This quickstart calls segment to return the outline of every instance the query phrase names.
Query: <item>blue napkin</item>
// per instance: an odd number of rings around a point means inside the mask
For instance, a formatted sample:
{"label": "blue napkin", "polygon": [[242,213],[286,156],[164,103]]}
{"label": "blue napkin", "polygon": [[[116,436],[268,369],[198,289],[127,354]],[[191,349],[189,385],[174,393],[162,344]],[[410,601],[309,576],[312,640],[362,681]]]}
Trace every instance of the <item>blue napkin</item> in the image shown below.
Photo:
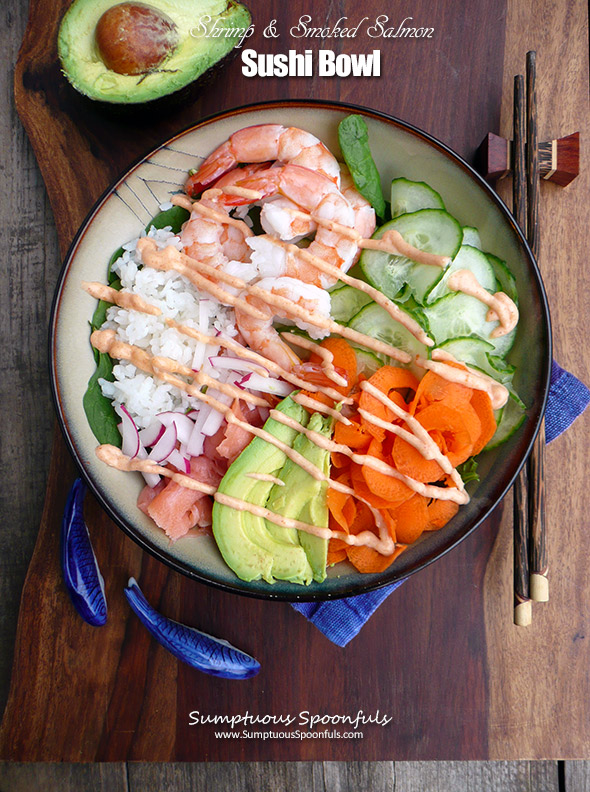
{"label": "blue napkin", "polygon": [[[337,600],[324,602],[292,603],[292,607],[301,613],[319,629],[332,642],[343,647],[356,636],[362,627],[384,600],[404,582],[403,580],[383,588],[353,597]],[[553,360],[550,382],[550,388],[545,418],[546,443],[550,442],[563,433],[586,408],[590,402],[590,390],[573,375],[560,367],[557,363]]]}

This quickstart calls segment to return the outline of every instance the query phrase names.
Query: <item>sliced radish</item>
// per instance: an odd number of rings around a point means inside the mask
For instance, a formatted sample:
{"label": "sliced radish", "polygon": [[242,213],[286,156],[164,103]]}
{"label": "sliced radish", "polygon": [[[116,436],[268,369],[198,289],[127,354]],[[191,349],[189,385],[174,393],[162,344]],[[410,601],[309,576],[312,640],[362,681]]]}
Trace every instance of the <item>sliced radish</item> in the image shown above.
{"label": "sliced radish", "polygon": [[288,396],[295,388],[288,383],[278,379],[269,377],[269,378],[262,377],[255,372],[241,379],[239,385],[248,389],[280,396]]}
{"label": "sliced radish", "polygon": [[173,449],[166,461],[172,465],[180,471],[190,475],[190,460],[181,454],[177,449]]}
{"label": "sliced radish", "polygon": [[199,371],[201,368],[205,359],[206,352],[207,346],[205,343],[197,342],[194,355],[192,362],[191,367],[194,371]]}
{"label": "sliced radish", "polygon": [[[160,475],[152,473],[144,472],[142,470],[142,475],[146,483],[150,488],[154,488],[159,483],[161,479]],[[148,459],[148,454],[145,448],[142,447],[141,446],[137,456],[141,459]]]}
{"label": "sliced radish", "polygon": [[209,358],[210,363],[213,368],[222,369],[226,369],[237,372],[255,372],[264,377],[269,377],[268,369],[251,361],[245,360],[243,358],[230,356],[217,356]]}
{"label": "sliced radish", "polygon": [[135,422],[123,404],[115,406],[115,411],[121,418],[121,424],[118,425],[122,438],[122,453],[131,458],[135,458],[139,451],[141,444],[139,436],[139,432]]}
{"label": "sliced radish", "polygon": [[224,420],[224,415],[213,408],[203,427],[202,431],[204,436],[211,436],[215,435],[221,426]]}
{"label": "sliced radish", "polygon": [[156,418],[161,422],[164,427],[169,427],[173,422],[176,426],[177,432],[177,439],[182,443],[188,443],[194,427],[194,421],[187,415],[181,412],[168,411],[157,414]]}
{"label": "sliced radish", "polygon": [[211,364],[211,358],[216,356],[218,351],[218,347],[211,345],[206,345],[205,358],[202,365],[202,371],[206,373],[215,379],[220,379],[220,372],[214,368]]}
{"label": "sliced radish", "polygon": [[165,430],[161,437],[153,447],[151,451],[148,455],[148,458],[158,463],[164,462],[175,448],[177,440],[177,430],[176,425],[173,421]]}
{"label": "sliced radish", "polygon": [[161,422],[157,419],[147,427],[139,431],[139,436],[141,444],[146,447],[152,447],[159,439],[166,429]]}
{"label": "sliced radish", "polygon": [[[220,412],[214,408],[211,408],[211,411],[203,425],[202,431],[205,436],[213,436],[218,430],[225,419],[224,413]],[[216,400],[226,406],[230,406],[233,401],[233,397],[216,391],[212,391],[211,394]]]}
{"label": "sliced radish", "polygon": [[191,436],[187,444],[187,452],[189,456],[198,456],[202,454],[204,445],[205,436],[202,430],[205,422],[212,408],[203,403],[198,412],[198,413]]}

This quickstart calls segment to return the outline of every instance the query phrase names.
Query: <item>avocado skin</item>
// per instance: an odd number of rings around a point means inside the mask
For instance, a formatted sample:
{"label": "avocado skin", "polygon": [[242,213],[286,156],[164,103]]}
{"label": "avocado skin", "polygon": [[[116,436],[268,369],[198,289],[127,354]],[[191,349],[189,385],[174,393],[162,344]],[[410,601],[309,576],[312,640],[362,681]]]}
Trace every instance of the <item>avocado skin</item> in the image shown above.
{"label": "avocado skin", "polygon": [[[139,76],[119,75],[109,69],[101,62],[94,45],[94,28],[85,35],[92,38],[83,57],[74,42],[84,37],[84,31],[79,33],[86,7],[92,8],[96,0],[75,0],[64,16],[58,33],[58,53],[63,73],[72,87],[84,98],[110,111],[116,116],[130,108],[135,112],[161,112],[187,102],[208,84],[237,53],[236,47],[239,37],[205,39],[208,52],[198,52],[197,42],[204,40],[195,38],[195,58],[186,58],[184,51],[181,64],[176,69],[175,52],[164,62],[161,70]],[[246,6],[234,0],[227,0],[227,9],[216,18],[218,26],[226,29],[247,28],[251,22],[251,14]],[[109,83],[108,90],[103,90],[96,85],[95,74],[89,77],[87,63],[89,59],[102,65],[102,73],[108,77]],[[198,0],[188,0],[191,12],[195,20],[199,19]],[[106,7],[117,4],[120,0],[108,0]],[[186,0],[179,0],[178,6],[184,9],[187,4]],[[150,5],[159,8],[158,0],[149,0]],[[191,40],[189,33],[184,38],[185,43]],[[167,4],[165,11],[170,12]]]}
{"label": "avocado skin", "polygon": [[[328,528],[328,510],[326,500],[327,486],[326,482],[316,480],[299,465],[287,458],[278,478],[286,483],[282,486],[275,484],[271,491],[266,505],[270,511],[320,527]],[[314,580],[320,583],[326,578],[326,569],[328,540],[296,529],[288,529],[266,520],[267,530],[277,538],[282,537],[302,546],[305,551],[313,573]],[[330,467],[330,453],[302,434],[298,434],[292,447],[328,476]],[[307,428],[330,438],[332,434],[333,418],[315,412],[311,417]]]}
{"label": "avocado skin", "polygon": [[[213,507],[212,528],[217,545],[225,561],[238,577],[247,582],[261,578],[271,584],[277,579],[306,584],[313,580],[313,572],[304,549],[298,542],[294,543],[288,533],[283,536],[269,531],[265,519],[224,505],[216,501]],[[252,478],[246,475],[253,472],[278,476],[287,459],[283,451],[259,437],[255,437],[228,469],[218,488],[219,492],[262,506],[266,505],[273,483]],[[264,424],[264,429],[291,447],[299,433],[295,430],[271,418]],[[288,397],[275,408],[302,425],[306,425],[309,417],[305,409]]]}

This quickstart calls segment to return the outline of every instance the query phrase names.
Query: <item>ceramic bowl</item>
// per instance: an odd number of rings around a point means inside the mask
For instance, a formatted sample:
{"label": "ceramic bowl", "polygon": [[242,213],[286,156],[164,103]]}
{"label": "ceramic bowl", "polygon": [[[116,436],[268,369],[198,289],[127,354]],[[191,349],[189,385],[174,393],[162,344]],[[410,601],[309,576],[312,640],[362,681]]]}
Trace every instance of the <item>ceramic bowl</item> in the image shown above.
{"label": "ceramic bowl", "polygon": [[[137,163],[108,190],[93,209],[74,240],[61,273],[53,307],[50,344],[52,383],[59,420],[68,444],[88,484],[112,519],[144,548],[170,566],[194,578],[228,590],[259,597],[298,600],[324,599],[357,594],[394,582],[424,567],[454,547],[482,522],[508,490],[528,454],[543,415],[549,381],[551,354],[550,322],[545,294],[535,261],[505,205],[473,169],[439,141],[397,119],[369,110],[331,103],[293,101],[244,107],[209,118],[170,139]],[[105,281],[108,256],[125,242],[136,237],[164,201],[181,188],[189,168],[193,168],[233,132],[250,124],[279,123],[306,129],[322,140],[339,156],[337,125],[351,111],[363,114],[368,125],[371,149],[386,189],[392,178],[402,175],[413,180],[425,180],[442,195],[449,212],[463,224],[478,227],[484,248],[507,261],[516,276],[521,314],[517,339],[508,359],[518,368],[514,385],[527,406],[527,419],[520,430],[504,445],[479,457],[480,483],[470,486],[471,500],[443,530],[425,535],[407,550],[381,575],[361,575],[343,563],[332,569],[326,582],[305,587],[289,583],[241,582],[224,563],[211,537],[184,537],[173,544],[136,506],[137,496],[144,483],[140,475],[119,472],[104,465],[95,457],[96,442],[83,412],[82,397],[95,367],[87,329],[96,302],[79,287],[82,280]]]}

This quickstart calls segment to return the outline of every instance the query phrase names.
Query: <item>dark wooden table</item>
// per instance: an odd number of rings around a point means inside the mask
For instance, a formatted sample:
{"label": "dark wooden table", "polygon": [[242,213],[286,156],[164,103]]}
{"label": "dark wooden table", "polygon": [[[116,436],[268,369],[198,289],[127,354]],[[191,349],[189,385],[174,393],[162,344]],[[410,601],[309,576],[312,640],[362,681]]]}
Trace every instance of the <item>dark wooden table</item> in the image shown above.
{"label": "dark wooden table", "polygon": [[[584,757],[588,752],[586,620],[589,614],[584,560],[589,541],[583,529],[584,438],[589,418],[582,418],[575,430],[548,449],[548,471],[552,601],[535,611],[534,625],[526,631],[512,628],[510,522],[499,513],[449,556],[411,579],[376,615],[347,650],[336,649],[288,607],[222,595],[181,578],[145,556],[91,508],[90,523],[115,532],[108,543],[111,619],[101,638],[72,618],[55,572],[55,532],[66,489],[74,473],[60,439],[56,439],[43,524],[27,583],[11,695],[2,735],[2,757],[16,759],[238,759],[422,759]],[[66,89],[44,41],[50,26],[46,16],[28,47],[19,80],[38,115],[29,128],[55,212],[62,253],[94,198],[131,159],[173,131],[209,113],[258,99],[289,97],[338,98],[388,111],[428,130],[469,159],[487,130],[509,134],[512,75],[523,68],[525,50],[536,47],[539,57],[540,131],[545,137],[587,129],[587,11],[581,1],[552,6],[477,2],[464,9],[425,3],[404,3],[389,14],[400,22],[406,15],[436,30],[432,40],[369,41],[366,37],[329,44],[339,51],[366,51],[381,45],[384,77],[377,79],[245,79],[235,61],[196,102],[147,129],[140,123],[120,124],[83,107]],[[48,303],[57,272],[51,225],[39,178],[8,103],[1,118],[16,139],[3,211],[8,222],[10,290],[2,299],[13,341],[2,349],[11,422],[2,467],[8,485],[3,495],[7,519],[1,579],[9,591],[2,624],[7,647],[14,629],[17,591],[35,534],[52,420],[47,395],[42,344]],[[579,374],[588,370],[584,331],[587,279],[578,248],[588,221],[588,178],[585,174],[564,191],[543,184],[542,260],[552,307],[558,360]],[[269,673],[237,688],[187,671],[154,645],[128,615],[120,591],[129,572],[145,575],[152,598],[173,615],[183,594],[182,617],[244,645],[244,634]],[[334,711],[334,701],[367,711],[388,708],[395,712],[395,730],[371,729],[360,743],[316,741],[306,745],[222,743],[205,729],[197,735],[186,726],[190,709],[219,712],[315,710]],[[279,41],[249,40],[259,51],[283,51],[293,44],[285,33],[305,9],[268,2],[256,20],[278,17],[283,35]],[[345,2],[314,4],[316,18],[357,17],[360,12]],[[2,34],[14,51],[15,30],[22,30],[22,8],[15,2]],[[366,3],[362,14],[385,13],[380,3]],[[10,650],[3,651],[5,679]],[[567,279],[575,276],[579,288],[572,290]],[[67,708],[73,697],[84,705]],[[64,178],[72,190],[58,190]]]}

